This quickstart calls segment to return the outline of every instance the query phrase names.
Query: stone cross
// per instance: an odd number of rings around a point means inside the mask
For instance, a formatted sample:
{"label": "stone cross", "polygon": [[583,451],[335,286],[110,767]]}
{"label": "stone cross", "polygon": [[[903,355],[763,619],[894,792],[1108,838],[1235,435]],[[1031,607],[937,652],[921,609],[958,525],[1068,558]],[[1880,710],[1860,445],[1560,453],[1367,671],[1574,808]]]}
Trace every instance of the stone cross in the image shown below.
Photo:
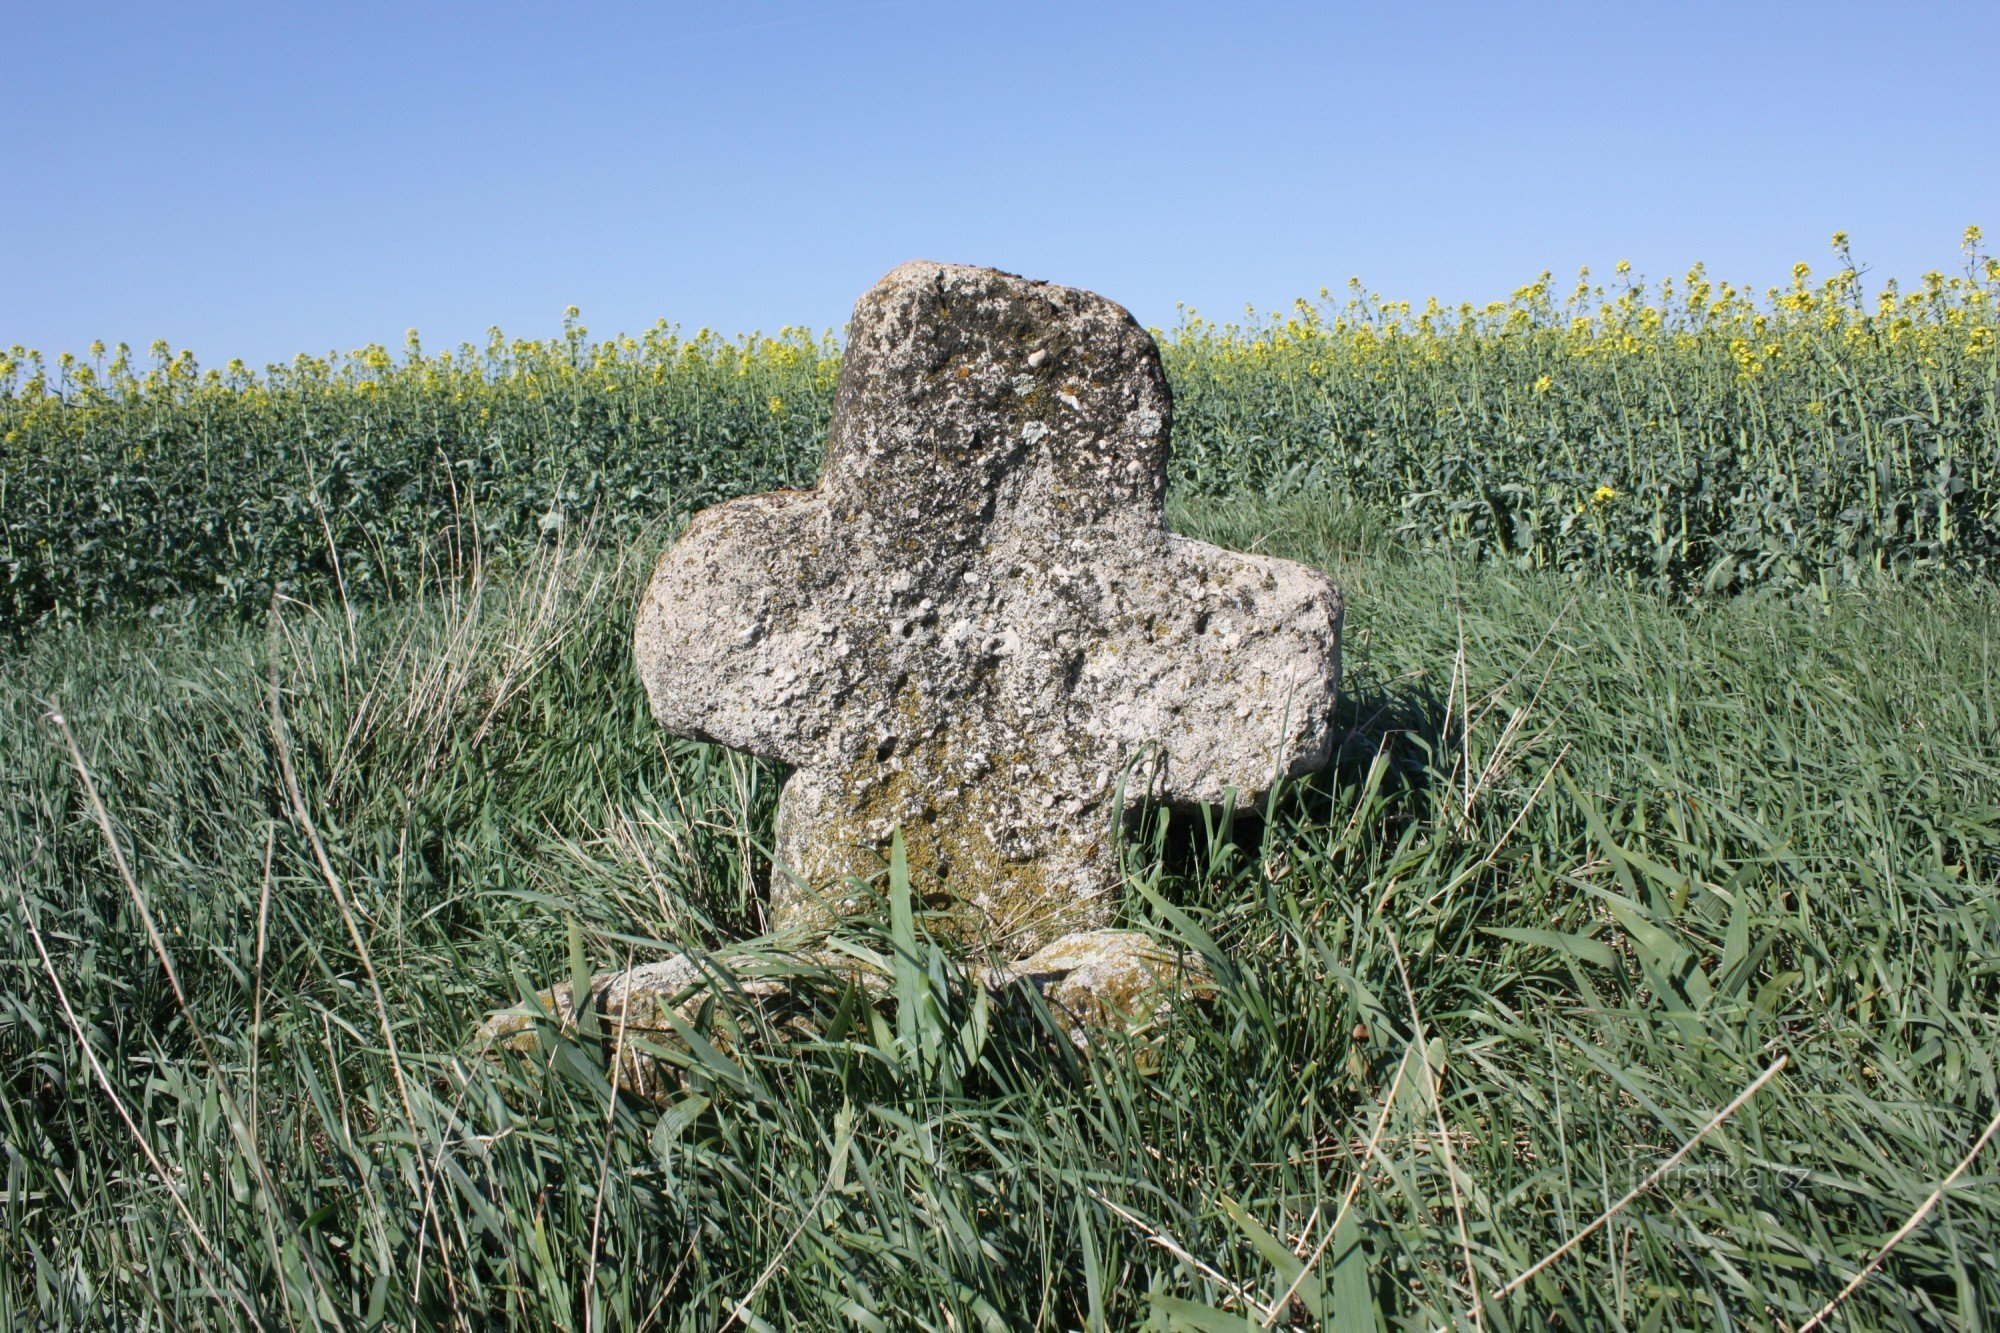
{"label": "stone cross", "polygon": [[1019,958],[1111,920],[1119,874],[1115,850],[1121,782],[1141,762],[1134,789],[1174,802],[1248,801],[1328,758],[1343,601],[1324,575],[1294,562],[1234,553],[1167,533],[1162,521],[1172,402],[1154,341],[1123,308],[1095,294],[984,269],[919,262],[898,267],[859,300],[849,330],[822,475],[816,488],[736,499],[701,512],[659,564],[636,619],[635,658],[656,715],[669,731],[746,751],[793,769],[780,797],[771,900],[774,927],[824,925],[852,903],[852,879],[878,870],[893,831],[903,832],[913,884],[938,908],[946,932],[999,958]]}

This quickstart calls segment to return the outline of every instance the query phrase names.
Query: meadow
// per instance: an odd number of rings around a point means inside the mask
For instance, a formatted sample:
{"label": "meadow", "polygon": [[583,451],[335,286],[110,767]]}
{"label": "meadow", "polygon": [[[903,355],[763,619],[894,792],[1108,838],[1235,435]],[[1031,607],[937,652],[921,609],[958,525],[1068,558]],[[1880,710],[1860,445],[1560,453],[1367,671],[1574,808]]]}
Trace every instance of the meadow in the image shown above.
{"label": "meadow", "polygon": [[815,339],[560,341],[232,373],[43,367],[17,355],[5,402],[9,625],[0,680],[0,1324],[39,1327],[1803,1328],[1859,1278],[1825,1328],[1975,1327],[2000,1305],[2000,1196],[1983,1145],[2000,1111],[2000,586],[1995,585],[1995,274],[1974,250],[1970,275],[1859,302],[1852,271],[1761,300],[1702,286],[1546,309],[1546,283],[1486,311],[1416,312],[1366,299],[1229,330],[1192,322],[1165,345],[1179,403],[1172,525],[1208,540],[1316,563],[1348,593],[1348,640],[1335,762],[1231,824],[1218,810],[1133,810],[1125,920],[1209,955],[1220,993],[1132,1043],[1079,1058],[1027,996],[983,1000],[886,871],[844,938],[904,967],[906,1003],[876,1016],[831,973],[800,983],[810,1038],[733,1001],[726,973],[669,1106],[615,1096],[593,1040],[552,1034],[543,1058],[487,1061],[465,1047],[483,1014],[574,971],[756,939],[778,770],[658,730],[629,664],[630,615],[648,565],[692,507],[812,474],[838,348]]}

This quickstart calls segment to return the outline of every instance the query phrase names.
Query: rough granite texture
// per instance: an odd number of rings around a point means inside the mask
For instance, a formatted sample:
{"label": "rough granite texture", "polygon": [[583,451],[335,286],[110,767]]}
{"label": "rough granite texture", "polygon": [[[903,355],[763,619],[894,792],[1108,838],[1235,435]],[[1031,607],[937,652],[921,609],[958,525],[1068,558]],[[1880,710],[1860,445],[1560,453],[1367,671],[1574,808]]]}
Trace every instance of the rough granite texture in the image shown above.
{"label": "rough granite texture", "polygon": [[879,871],[893,829],[904,833],[913,881],[961,940],[1015,958],[1111,920],[1118,875],[1114,852],[1119,785],[1173,802],[1247,801],[1328,758],[1342,600],[1325,576],[1297,563],[1235,553],[1167,533],[1162,517],[1172,402],[1153,340],[1122,307],[1098,295],[979,268],[915,262],[897,268],[860,299],[850,325],[822,477],[815,490],[744,497],[701,512],[658,566],[636,620],[635,657],[655,712],[665,728],[792,766],[779,806],[771,910],[775,928],[823,925],[845,906],[844,877]]}

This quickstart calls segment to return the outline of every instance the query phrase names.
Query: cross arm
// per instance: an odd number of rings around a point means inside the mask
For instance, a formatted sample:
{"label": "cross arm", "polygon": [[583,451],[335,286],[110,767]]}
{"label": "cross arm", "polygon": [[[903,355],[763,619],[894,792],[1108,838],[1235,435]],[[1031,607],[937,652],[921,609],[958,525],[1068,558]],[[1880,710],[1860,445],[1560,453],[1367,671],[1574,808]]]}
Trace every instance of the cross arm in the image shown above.
{"label": "cross arm", "polygon": [[826,574],[828,524],[825,504],[814,492],[776,492],[727,502],[699,513],[658,565],[641,602],[634,631],[635,659],[656,718],[670,732],[714,742],[795,767],[815,758],[810,709],[797,705],[814,692],[831,653],[839,651],[814,593]]}
{"label": "cross arm", "polygon": [[1301,775],[1326,763],[1331,745],[1331,719],[1339,673],[1340,593],[1321,572],[1293,562],[1236,552],[1162,533],[1157,576],[1126,591],[1123,611],[1103,640],[1085,651],[1077,676],[1075,718],[1106,752],[1127,758],[1155,751],[1166,758],[1157,793],[1174,802],[1221,802],[1232,789],[1240,802],[1255,801],[1278,780]]}

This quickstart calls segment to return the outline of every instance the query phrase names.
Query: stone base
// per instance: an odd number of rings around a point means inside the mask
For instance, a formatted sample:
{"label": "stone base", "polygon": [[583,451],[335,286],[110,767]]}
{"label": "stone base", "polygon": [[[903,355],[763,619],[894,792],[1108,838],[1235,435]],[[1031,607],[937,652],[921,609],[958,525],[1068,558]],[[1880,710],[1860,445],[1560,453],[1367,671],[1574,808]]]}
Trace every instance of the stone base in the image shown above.
{"label": "stone base", "polygon": [[[679,954],[628,970],[593,974],[588,1002],[599,1037],[606,1044],[614,1086],[643,1099],[662,1102],[681,1091],[681,1080],[673,1065],[647,1049],[683,1044],[670,1014],[692,1028],[701,1022],[704,1005],[747,1004],[810,1037],[802,1021],[777,1014],[792,987],[812,977],[852,981],[877,1004],[892,1003],[890,976],[846,955],[799,954],[795,971],[788,972],[767,955],[719,954],[707,967],[691,955]],[[1073,933],[1014,963],[972,970],[972,978],[997,995],[1017,986],[1033,986],[1072,1045],[1083,1052],[1108,1033],[1143,1039],[1182,1006],[1210,999],[1216,990],[1212,974],[1199,955],[1175,950],[1143,932],[1109,929]],[[563,982],[537,994],[535,1005],[497,1012],[485,1019],[473,1038],[477,1049],[532,1054],[540,1049],[538,1023],[552,1018],[567,1036],[578,1032],[573,986]],[[730,1041],[711,1026],[702,1034],[726,1049]]]}
{"label": "stone base", "polygon": [[984,982],[995,991],[1016,983],[1034,986],[1075,1047],[1087,1051],[1094,1034],[1146,1035],[1189,1001],[1203,1002],[1214,996],[1215,981],[1205,962],[1195,953],[1174,950],[1153,937],[1138,931],[1107,929],[1068,934],[1024,959],[988,972]]}

